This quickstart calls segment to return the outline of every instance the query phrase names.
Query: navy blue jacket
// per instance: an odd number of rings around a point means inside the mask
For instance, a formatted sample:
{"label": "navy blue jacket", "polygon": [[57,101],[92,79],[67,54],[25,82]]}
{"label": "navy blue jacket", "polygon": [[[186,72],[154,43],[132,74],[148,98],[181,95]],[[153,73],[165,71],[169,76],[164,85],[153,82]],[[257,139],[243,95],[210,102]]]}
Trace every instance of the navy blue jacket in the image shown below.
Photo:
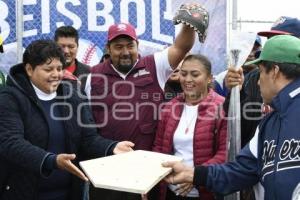
{"label": "navy blue jacket", "polygon": [[258,182],[262,183],[264,190],[264,200],[276,200],[291,199],[293,191],[300,181],[300,122],[299,118],[300,108],[300,78],[285,86],[273,100],[271,105],[274,111],[269,114],[262,120],[256,133],[248,145],[244,147],[237,157],[235,161],[221,165],[207,166],[209,167],[200,166],[195,169],[194,180],[194,184],[205,186],[212,191],[225,194],[240,190],[246,187],[251,186]]}
{"label": "navy blue jacket", "polygon": [[[6,86],[0,94],[0,194],[0,200],[34,200],[38,199],[38,190],[40,177],[47,176],[42,170],[45,159],[49,154],[45,149],[47,149],[49,130],[49,125],[39,100],[24,70],[24,66],[21,64],[12,68]],[[63,121],[66,137],[66,153],[73,153],[77,155],[77,159],[74,162],[77,166],[80,159],[89,159],[104,156],[108,154],[112,154],[112,149],[116,143],[110,140],[102,138],[97,132],[96,128],[90,128],[79,125],[78,120],[87,125],[95,124],[89,108],[87,104],[78,109],[83,101],[68,85],[61,84],[58,89],[57,96],[59,102],[65,103],[65,106],[61,106],[62,116],[68,118]],[[72,190],[72,200],[82,199],[82,182],[79,178],[72,176],[71,186]]]}

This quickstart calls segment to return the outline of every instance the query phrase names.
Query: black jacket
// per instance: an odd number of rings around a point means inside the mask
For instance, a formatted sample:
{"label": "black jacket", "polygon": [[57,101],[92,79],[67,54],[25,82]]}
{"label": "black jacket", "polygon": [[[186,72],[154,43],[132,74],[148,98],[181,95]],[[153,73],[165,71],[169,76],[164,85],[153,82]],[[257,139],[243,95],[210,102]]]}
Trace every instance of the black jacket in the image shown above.
{"label": "black jacket", "polygon": [[86,82],[88,74],[90,73],[90,68],[91,70],[90,66],[84,64],[80,62],[77,59],[75,60],[76,68],[73,74],[73,75],[79,78],[81,83],[81,91],[84,91],[85,89]]}
{"label": "black jacket", "polygon": [[[44,160],[48,154],[47,147],[49,129],[47,120],[38,98],[24,70],[24,66],[22,64],[12,67],[8,78],[7,85],[0,93],[0,189],[0,200],[34,200],[38,198],[38,190],[39,180],[41,176],[45,176],[41,171]],[[86,103],[79,111],[78,108],[84,101],[78,97],[76,92],[74,92],[66,85],[61,84],[58,89],[58,93],[57,97],[61,102],[66,103],[71,106],[61,106],[62,116],[70,116],[70,119],[64,121],[65,132],[66,136],[66,145],[67,153],[74,153],[78,156],[74,162],[77,166],[80,159],[89,159],[104,156],[107,154],[112,154],[112,150],[116,143],[110,140],[105,139],[100,136],[95,128],[86,128],[78,125],[77,116],[85,124],[93,124],[94,122],[89,108]],[[82,181],[78,178],[72,175],[72,200],[82,199]]]}

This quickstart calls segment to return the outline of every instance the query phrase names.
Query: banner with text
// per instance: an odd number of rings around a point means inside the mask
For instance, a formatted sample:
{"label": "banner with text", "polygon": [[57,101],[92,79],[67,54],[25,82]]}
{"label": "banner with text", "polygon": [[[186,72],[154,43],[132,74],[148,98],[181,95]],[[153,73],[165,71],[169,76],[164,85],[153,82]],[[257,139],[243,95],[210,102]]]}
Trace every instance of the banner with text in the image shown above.
{"label": "banner with text", "polygon": [[[71,25],[77,29],[80,36],[78,58],[81,61],[92,66],[98,63],[102,56],[102,52],[107,40],[107,31],[109,26],[118,22],[129,22],[135,26],[140,41],[139,50],[142,55],[146,55],[162,49],[172,44],[179,26],[174,26],[172,22],[173,14],[180,5],[189,1],[169,0],[90,0],[86,1],[80,0],[23,0],[23,13],[16,13],[16,1],[12,0],[0,0],[0,33],[4,40],[4,44],[5,54],[0,54],[0,69],[6,73],[12,65],[16,63],[16,24],[17,15],[23,15],[23,49],[35,39],[52,39],[56,28],[65,25]],[[212,0],[208,1],[202,0],[195,1],[201,3],[206,7],[210,14],[210,18],[209,33],[206,41],[202,46],[198,41],[192,51],[198,53],[202,53],[210,58],[213,63],[213,70],[215,73],[224,70],[226,58],[226,1]]]}

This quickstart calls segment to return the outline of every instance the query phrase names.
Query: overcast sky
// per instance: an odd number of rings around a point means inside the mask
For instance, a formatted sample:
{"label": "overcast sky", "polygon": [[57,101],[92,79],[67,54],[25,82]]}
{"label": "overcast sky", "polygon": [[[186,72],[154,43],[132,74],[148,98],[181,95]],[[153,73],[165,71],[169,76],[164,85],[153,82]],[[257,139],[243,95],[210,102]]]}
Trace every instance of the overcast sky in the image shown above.
{"label": "overcast sky", "polygon": [[[300,1],[298,0],[242,0],[238,0],[238,19],[243,21],[244,20],[249,20],[270,21],[274,21],[281,16],[285,16],[294,17],[300,19]],[[242,23],[240,27],[242,31],[251,31],[256,32],[270,29],[272,24],[264,23]]]}

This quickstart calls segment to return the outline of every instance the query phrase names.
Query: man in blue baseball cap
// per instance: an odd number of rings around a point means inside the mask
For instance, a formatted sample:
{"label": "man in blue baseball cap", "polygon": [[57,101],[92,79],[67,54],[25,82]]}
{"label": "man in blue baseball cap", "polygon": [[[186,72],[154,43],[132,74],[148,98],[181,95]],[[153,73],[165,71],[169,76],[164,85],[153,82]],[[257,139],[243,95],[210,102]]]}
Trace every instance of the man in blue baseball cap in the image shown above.
{"label": "man in blue baseball cap", "polygon": [[172,167],[172,173],[165,180],[170,184],[192,183],[197,187],[203,186],[214,192],[224,194],[228,194],[240,190],[258,183],[262,184],[264,192],[259,199],[271,200],[276,199],[291,199],[293,192],[300,180],[300,140],[298,116],[300,112],[300,39],[289,35],[279,35],[271,38],[265,44],[259,58],[247,64],[257,63],[259,67],[260,78],[258,82],[264,103],[271,106],[273,111],[266,116],[259,125],[254,136],[251,140],[240,152],[235,161],[218,165],[188,167],[179,162],[169,162],[163,163],[163,167]]}
{"label": "man in blue baseball cap", "polygon": [[271,30],[258,32],[258,35],[263,36],[269,38],[276,35],[292,35],[299,38],[300,36],[300,20],[296,18],[282,16],[278,18],[272,26]]}

